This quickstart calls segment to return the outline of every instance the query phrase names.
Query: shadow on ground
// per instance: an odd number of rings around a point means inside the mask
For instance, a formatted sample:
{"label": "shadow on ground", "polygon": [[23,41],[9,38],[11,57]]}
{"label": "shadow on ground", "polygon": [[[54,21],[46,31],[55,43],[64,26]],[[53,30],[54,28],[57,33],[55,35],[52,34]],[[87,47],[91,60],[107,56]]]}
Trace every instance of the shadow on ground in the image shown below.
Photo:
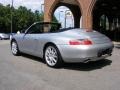
{"label": "shadow on ground", "polygon": [[102,60],[93,62],[85,63],[73,63],[75,64],[72,63],[68,64],[66,63],[63,68],[66,69],[74,70],[85,71],[90,71],[98,69],[102,69],[102,68],[107,66],[110,65],[111,65],[112,61],[107,59]]}
{"label": "shadow on ground", "polygon": [[[73,70],[86,71],[90,71],[98,69],[101,69],[106,66],[111,65],[112,61],[107,59],[103,59],[105,60],[95,61],[97,62],[82,63],[64,63],[64,65],[60,68],[58,69],[66,69]],[[45,64],[45,61],[43,59],[29,55],[25,54],[22,54],[22,56],[30,59],[31,60],[32,60]]]}
{"label": "shadow on ground", "polygon": [[42,59],[38,57],[32,56],[33,55],[23,54],[22,52],[22,57],[29,58],[31,60],[32,60],[45,64],[45,61]]}

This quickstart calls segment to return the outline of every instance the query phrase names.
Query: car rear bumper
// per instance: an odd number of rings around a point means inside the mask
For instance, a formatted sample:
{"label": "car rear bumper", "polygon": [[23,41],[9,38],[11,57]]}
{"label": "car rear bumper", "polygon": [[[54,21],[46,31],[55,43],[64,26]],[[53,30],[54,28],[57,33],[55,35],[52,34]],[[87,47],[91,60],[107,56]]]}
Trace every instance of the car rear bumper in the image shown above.
{"label": "car rear bumper", "polygon": [[[81,62],[86,63],[90,62],[91,61],[98,61],[106,58],[112,55],[113,54],[107,54],[105,55],[104,55],[100,57],[89,57],[81,59]],[[78,60],[77,60],[78,62],[80,61]]]}
{"label": "car rear bumper", "polygon": [[111,43],[108,44],[100,44],[96,45],[86,46],[74,45],[76,46],[68,45],[58,45],[58,47],[60,51],[63,61],[68,62],[81,62],[85,63],[91,61],[97,61],[108,57],[109,55],[110,57],[113,49],[113,44]]}

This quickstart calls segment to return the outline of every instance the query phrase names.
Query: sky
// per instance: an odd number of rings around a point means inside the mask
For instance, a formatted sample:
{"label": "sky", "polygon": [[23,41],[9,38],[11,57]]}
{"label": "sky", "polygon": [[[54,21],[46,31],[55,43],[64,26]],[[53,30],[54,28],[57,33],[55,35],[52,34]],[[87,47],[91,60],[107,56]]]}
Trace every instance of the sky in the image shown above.
{"label": "sky", "polygon": [[[44,0],[13,0],[14,1],[13,6],[16,8],[20,7],[18,6],[23,6],[27,7],[27,8],[32,10],[34,12],[36,10],[40,11],[41,13],[41,4],[44,4]],[[65,27],[65,11],[70,9],[66,8],[68,7],[62,7],[64,6],[60,7],[57,9],[56,10],[54,14],[57,19],[57,21],[58,19],[61,24],[62,22],[62,26]],[[11,5],[12,4],[12,0],[4,0],[0,0],[0,3],[4,4],[2,5],[6,5],[10,4]],[[66,20],[67,22],[66,26],[69,27],[73,26],[73,22],[71,18],[67,18]]]}
{"label": "sky", "polygon": [[[39,10],[39,12],[41,8],[41,4],[45,3],[44,2],[44,0],[13,0],[15,2],[13,3],[15,8],[18,8],[20,6],[26,6],[27,8],[33,10],[31,11]],[[4,5],[12,4],[12,0],[4,0],[0,0],[0,4],[1,3]]]}

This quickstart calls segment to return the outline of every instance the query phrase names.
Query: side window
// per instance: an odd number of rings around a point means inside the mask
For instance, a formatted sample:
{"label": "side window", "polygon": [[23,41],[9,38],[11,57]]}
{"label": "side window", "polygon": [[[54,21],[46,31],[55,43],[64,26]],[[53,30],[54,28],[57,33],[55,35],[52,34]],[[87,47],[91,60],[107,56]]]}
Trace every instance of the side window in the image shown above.
{"label": "side window", "polygon": [[27,33],[28,34],[38,34],[43,33],[43,25],[42,25],[38,23],[36,24],[29,28],[29,29]]}

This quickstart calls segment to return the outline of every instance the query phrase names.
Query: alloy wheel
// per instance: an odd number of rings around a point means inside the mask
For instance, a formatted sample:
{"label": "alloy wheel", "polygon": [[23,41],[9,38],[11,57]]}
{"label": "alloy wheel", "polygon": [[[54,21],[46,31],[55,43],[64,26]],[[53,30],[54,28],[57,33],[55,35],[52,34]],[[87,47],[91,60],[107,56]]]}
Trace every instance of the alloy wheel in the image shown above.
{"label": "alloy wheel", "polygon": [[12,42],[12,47],[11,45],[12,53],[15,55],[17,55],[18,51],[17,44],[16,42]]}
{"label": "alloy wheel", "polygon": [[57,64],[58,60],[58,55],[57,51],[53,46],[49,46],[49,48],[48,46],[45,52],[45,58],[46,62],[49,66],[53,67]]}

